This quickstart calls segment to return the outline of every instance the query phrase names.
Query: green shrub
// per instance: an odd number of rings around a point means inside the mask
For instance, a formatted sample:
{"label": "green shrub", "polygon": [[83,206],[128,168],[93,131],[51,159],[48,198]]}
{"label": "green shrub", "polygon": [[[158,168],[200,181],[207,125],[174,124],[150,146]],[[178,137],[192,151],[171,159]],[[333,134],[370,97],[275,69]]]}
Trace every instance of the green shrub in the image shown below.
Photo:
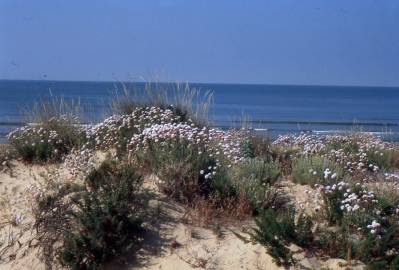
{"label": "green shrub", "polygon": [[370,233],[366,234],[363,238],[353,244],[353,254],[356,259],[358,259],[367,264],[368,269],[398,269],[399,264],[399,255],[398,253],[399,241],[398,237],[399,233],[398,226],[394,225],[387,228],[383,234],[379,237]]}
{"label": "green shrub", "polygon": [[87,179],[85,192],[79,193],[78,196],[74,196],[72,200],[76,208],[71,214],[73,227],[64,233],[63,245],[59,253],[59,257],[62,265],[72,269],[100,269],[104,264],[118,255],[122,254],[138,244],[140,235],[142,231],[142,220],[144,212],[145,203],[142,196],[138,194],[139,189],[142,182],[142,177],[136,174],[135,169],[129,165],[121,165],[114,163],[103,163],[103,165],[96,171],[89,175]]}
{"label": "green shrub", "polygon": [[[212,172],[219,173],[216,162],[213,158],[209,157],[209,154],[204,152],[201,153],[197,147],[186,142],[175,143],[171,144],[166,144],[151,142],[145,150],[141,151],[136,151],[136,160],[140,166],[145,171],[156,174],[159,179],[158,185],[163,192],[169,196],[179,201],[190,202],[198,196],[209,196],[212,192],[212,183],[215,176]],[[222,187],[224,183],[218,183],[217,186]]]}
{"label": "green shrub", "polygon": [[399,169],[399,151],[398,149],[394,149],[396,150],[393,150],[392,155],[392,164],[393,168]]}
{"label": "green shrub", "polygon": [[318,247],[323,251],[333,257],[338,257],[346,259],[348,249],[352,251],[353,258],[358,259],[367,264],[368,269],[395,269],[398,260],[399,234],[396,211],[397,207],[397,197],[390,194],[385,194],[380,191],[378,196],[359,185],[348,185],[345,183],[341,182],[337,185],[329,186],[319,186],[324,202],[323,210],[325,219],[330,225],[337,225],[336,230],[330,231],[325,229],[316,231]]}
{"label": "green shrub", "polygon": [[341,190],[336,190],[332,193],[322,193],[322,197],[324,204],[323,211],[324,217],[326,220],[330,225],[337,224],[341,224],[344,214],[343,210],[341,208],[341,202],[343,198],[343,195],[345,191]]}
{"label": "green shrub", "polygon": [[238,199],[239,193],[233,185],[229,176],[227,168],[224,166],[221,166],[217,167],[217,172],[216,174],[212,176],[211,185],[210,183],[211,192],[211,196],[216,197],[219,199],[229,199],[233,198],[233,197]]}
{"label": "green shrub", "polygon": [[248,136],[248,137],[241,145],[241,156],[245,158],[253,158],[258,157],[268,159],[270,159],[272,154],[271,149],[271,142],[270,138],[266,137],[263,137],[256,134],[252,134]]}
{"label": "green shrub", "polygon": [[294,261],[292,257],[292,254],[286,246],[291,242],[303,247],[312,243],[313,239],[312,228],[313,224],[310,218],[301,213],[298,218],[297,222],[295,222],[295,212],[294,208],[288,208],[287,211],[281,212],[277,212],[272,209],[262,210],[259,217],[256,221],[256,227],[251,234],[252,238],[263,245],[265,245],[269,250],[270,255],[276,260],[277,264],[292,264]]}
{"label": "green shrub", "polygon": [[[290,223],[283,225],[277,214],[274,210],[269,209],[262,212],[261,213],[258,219],[256,219],[256,227],[251,234],[251,235],[254,240],[267,247],[269,253],[274,259],[278,265],[284,264],[287,265],[291,264],[294,262],[291,251],[286,247],[285,238],[284,234],[286,230],[282,227],[291,228],[293,223]],[[291,230],[289,233],[293,233]]]}
{"label": "green shrub", "polygon": [[[292,170],[292,178],[294,182],[302,184],[307,184],[312,186],[319,183],[336,183],[342,180],[343,174],[344,176],[343,170],[338,164],[323,157],[319,156],[309,156],[305,157],[300,157],[294,160]],[[327,169],[331,172],[325,177],[325,172]]]}
{"label": "green shrub", "polygon": [[26,126],[18,129],[12,132],[7,136],[10,144],[15,150],[18,156],[20,156],[24,161],[31,162],[35,162],[56,161],[61,159],[63,155],[69,153],[72,149],[80,146],[85,137],[83,131],[79,126],[79,122],[76,118],[65,116],[58,118],[50,118],[42,122],[36,123],[31,126]]}
{"label": "green shrub", "polygon": [[253,145],[251,140],[247,139],[246,141],[245,139],[241,145],[240,153],[241,151],[241,156],[245,158],[254,158],[255,156],[255,152],[254,145]]}
{"label": "green shrub", "polygon": [[242,193],[248,202],[254,210],[271,207],[277,198],[278,194],[277,190],[271,186],[279,179],[280,172],[276,163],[274,162],[269,162],[263,159],[255,159],[249,159],[231,168],[229,172],[229,177],[232,185],[235,189],[237,193]]}
{"label": "green shrub", "polygon": [[377,165],[380,169],[387,170],[394,168],[396,165],[397,159],[398,159],[397,155],[399,155],[396,150],[384,150],[372,149],[368,151],[367,152],[368,164],[370,164]]}
{"label": "green shrub", "polygon": [[330,150],[338,150],[342,149],[343,150],[345,154],[350,155],[352,154],[353,155],[357,154],[359,150],[359,147],[357,139],[354,137],[347,137],[345,141],[339,140],[331,141],[328,143],[327,144],[325,150],[326,153],[330,152]]}
{"label": "green shrub", "polygon": [[291,175],[292,171],[292,165],[294,158],[298,153],[298,149],[285,149],[281,147],[274,147],[272,151],[273,155],[274,157],[275,155],[275,160],[278,161],[279,166],[281,171],[283,175]]}
{"label": "green shrub", "polygon": [[324,228],[322,229],[318,227],[315,232],[315,246],[321,251],[329,256],[333,258],[340,258],[347,259],[347,253],[348,249],[351,245],[349,241],[349,237],[346,231],[339,227],[337,230],[332,230]]}
{"label": "green shrub", "polygon": [[313,244],[314,236],[312,232],[313,223],[310,217],[302,213],[300,213],[296,223],[296,231],[295,236],[294,243],[301,247],[305,247],[310,246],[312,242]]}
{"label": "green shrub", "polygon": [[338,258],[347,259],[349,248],[351,251],[352,259],[360,260],[367,265],[367,269],[398,269],[399,255],[397,249],[399,245],[398,234],[398,228],[396,225],[387,228],[381,236],[377,236],[370,233],[362,234],[358,235],[345,229],[344,227],[340,227],[336,230],[318,229],[316,230],[317,240],[315,241],[316,247],[324,253],[334,258]]}
{"label": "green shrub", "polygon": [[41,189],[32,188],[30,191],[36,200],[36,204],[33,213],[35,220],[34,226],[35,232],[35,237],[39,245],[39,249],[41,254],[41,258],[44,262],[47,269],[51,269],[56,263],[59,244],[63,239],[65,229],[70,228],[72,221],[70,213],[72,213],[74,206],[69,199],[72,194],[81,192],[85,189],[81,185],[74,183],[66,183],[62,184],[57,181],[52,181],[55,179],[48,178]]}

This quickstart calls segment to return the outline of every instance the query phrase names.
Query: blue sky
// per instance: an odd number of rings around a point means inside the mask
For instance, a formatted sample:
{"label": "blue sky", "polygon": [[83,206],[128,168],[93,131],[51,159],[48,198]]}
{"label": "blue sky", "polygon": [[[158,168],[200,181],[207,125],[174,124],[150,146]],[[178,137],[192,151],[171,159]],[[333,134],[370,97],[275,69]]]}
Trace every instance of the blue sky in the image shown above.
{"label": "blue sky", "polygon": [[124,0],[63,0],[0,0],[0,79],[96,80],[128,80],[153,79],[165,81],[290,84],[399,86],[399,0],[240,0]]}

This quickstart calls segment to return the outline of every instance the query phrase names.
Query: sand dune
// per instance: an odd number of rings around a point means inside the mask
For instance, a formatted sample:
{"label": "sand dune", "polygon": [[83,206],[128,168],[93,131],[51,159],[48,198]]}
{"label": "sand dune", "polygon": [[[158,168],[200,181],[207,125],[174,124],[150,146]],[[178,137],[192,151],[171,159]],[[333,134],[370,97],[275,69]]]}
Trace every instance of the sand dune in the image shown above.
{"label": "sand dune", "polygon": [[[237,225],[223,228],[217,233],[210,228],[204,228],[187,223],[185,218],[186,210],[183,206],[166,198],[156,190],[153,180],[149,178],[145,183],[158,195],[151,202],[150,206],[160,212],[155,221],[148,226],[149,229],[144,238],[141,248],[132,260],[122,267],[120,263],[111,263],[105,268],[110,269],[126,269],[130,270],[139,269],[153,270],[157,269],[170,270],[180,269],[184,270],[195,269],[285,269],[274,264],[272,257],[267,254],[265,247],[250,242],[246,230],[251,227],[252,221],[247,221]],[[30,183],[43,181],[46,174],[56,169],[56,166],[30,166],[14,161],[12,171],[0,172],[0,192],[1,204],[0,215],[1,219],[0,234],[1,243],[0,250],[0,270],[12,269],[23,270],[33,269],[38,270],[45,269],[45,265],[40,259],[40,255],[34,238],[33,221],[32,213],[28,210],[31,203],[29,195],[26,191]],[[299,263],[291,269],[346,269],[338,265],[346,261],[336,259],[322,260],[307,256],[299,247],[291,246]],[[301,188],[292,184],[286,189],[293,194],[300,194],[294,190]],[[361,265],[352,269],[362,269]],[[307,198],[300,198],[301,201]],[[16,216],[21,218],[16,220]]]}

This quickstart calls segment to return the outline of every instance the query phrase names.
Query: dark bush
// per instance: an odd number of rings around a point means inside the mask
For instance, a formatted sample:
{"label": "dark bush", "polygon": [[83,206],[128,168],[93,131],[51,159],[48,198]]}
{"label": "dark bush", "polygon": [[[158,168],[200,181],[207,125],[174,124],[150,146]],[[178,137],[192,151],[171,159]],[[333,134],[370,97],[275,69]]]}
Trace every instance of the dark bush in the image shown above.
{"label": "dark bush", "polygon": [[259,217],[256,221],[256,227],[251,235],[256,241],[264,245],[268,248],[270,255],[275,259],[278,264],[283,264],[288,265],[293,263],[292,253],[290,251],[286,246],[291,242],[303,247],[311,244],[313,240],[312,227],[312,222],[309,217],[302,214],[300,214],[296,223],[295,220],[295,211],[293,208],[289,208],[285,211],[280,213],[272,209],[268,209],[261,212]]}
{"label": "dark bush", "polygon": [[136,160],[145,171],[152,173],[158,176],[159,180],[158,185],[163,192],[169,196],[179,201],[186,202],[190,202],[198,196],[206,197],[213,193],[213,188],[221,187],[221,183],[217,182],[213,187],[212,182],[216,178],[213,172],[217,173],[216,162],[213,158],[209,157],[209,153],[201,153],[198,148],[185,142],[170,144],[151,143],[145,151],[136,153]]}
{"label": "dark bush", "polygon": [[99,169],[94,172],[87,178],[86,185],[86,189],[72,197],[72,201],[76,208],[70,214],[71,227],[65,230],[62,246],[59,251],[59,257],[61,264],[71,269],[100,269],[105,263],[129,250],[137,245],[142,231],[142,219],[145,207],[145,201],[142,196],[138,193],[142,179],[130,165],[121,165],[114,163],[104,163]]}

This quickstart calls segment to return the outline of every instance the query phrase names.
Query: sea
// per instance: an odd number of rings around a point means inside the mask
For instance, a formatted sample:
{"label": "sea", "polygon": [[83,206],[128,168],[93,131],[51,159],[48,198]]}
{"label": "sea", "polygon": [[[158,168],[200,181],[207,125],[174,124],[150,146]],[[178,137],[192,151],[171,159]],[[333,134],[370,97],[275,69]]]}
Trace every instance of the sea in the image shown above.
{"label": "sea", "polygon": [[[278,85],[232,84],[216,84],[190,83],[190,87],[195,88],[201,93],[213,91],[213,101],[209,114],[212,125],[223,128],[246,126],[252,128],[257,132],[273,137],[283,134],[306,132],[317,134],[331,134],[355,131],[371,133],[381,137],[386,140],[399,141],[399,87],[367,87],[333,86]],[[53,98],[61,98],[80,104],[85,112],[84,122],[89,123],[95,123],[106,117],[110,102],[116,95],[120,95],[125,87],[139,93],[144,89],[144,83],[98,82],[7,80],[0,80],[0,143],[6,143],[6,135],[12,130],[25,124],[23,112],[29,110],[36,103]],[[166,89],[170,84],[165,84]]]}

